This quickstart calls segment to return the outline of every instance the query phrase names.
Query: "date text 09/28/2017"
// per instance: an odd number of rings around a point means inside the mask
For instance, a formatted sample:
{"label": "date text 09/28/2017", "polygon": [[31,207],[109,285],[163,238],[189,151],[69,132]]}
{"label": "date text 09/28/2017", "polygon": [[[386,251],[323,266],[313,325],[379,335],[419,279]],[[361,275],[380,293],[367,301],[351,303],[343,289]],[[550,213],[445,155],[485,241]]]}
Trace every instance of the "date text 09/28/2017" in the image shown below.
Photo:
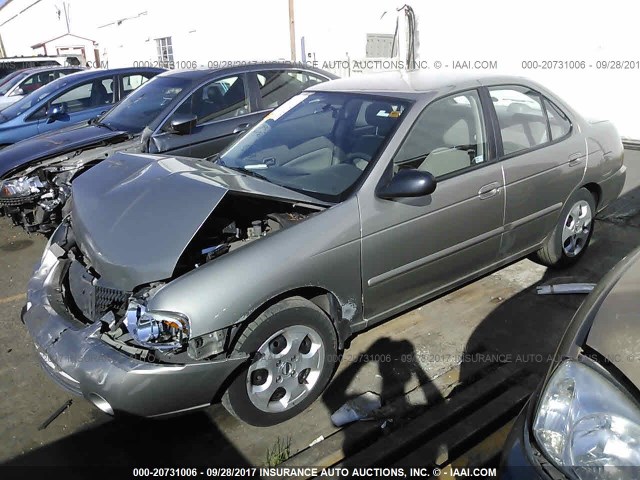
{"label": "date text 09/28/2017", "polygon": [[577,60],[555,60],[548,59],[544,60],[523,60],[520,67],[525,70],[584,70],[588,69],[609,70],[636,70],[640,69],[640,60],[599,60],[595,61]]}

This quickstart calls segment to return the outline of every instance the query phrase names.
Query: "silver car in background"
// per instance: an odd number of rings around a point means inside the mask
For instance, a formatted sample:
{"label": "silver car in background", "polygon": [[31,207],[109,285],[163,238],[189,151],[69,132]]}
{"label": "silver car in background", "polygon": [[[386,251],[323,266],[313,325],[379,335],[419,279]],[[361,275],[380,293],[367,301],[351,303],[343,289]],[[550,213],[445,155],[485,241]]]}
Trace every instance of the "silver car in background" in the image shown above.
{"label": "silver car in background", "polygon": [[2,79],[0,83],[0,110],[1,110],[16,102],[28,94],[51,82],[56,79],[69,74],[83,70],[79,67],[41,67],[21,70],[11,73],[9,78]]}
{"label": "silver car in background", "polygon": [[625,178],[622,143],[610,122],[588,122],[552,93],[525,78],[431,75],[424,72],[395,72],[331,81],[314,87],[286,102],[219,155],[202,160],[152,155],[116,154],[73,181],[73,211],[53,235],[30,283],[23,318],[47,371],[63,386],[84,396],[105,412],[160,416],[206,406],[219,399],[236,417],[255,425],[271,425],[295,416],[312,403],[330,381],[347,342],[358,332],[530,253],[549,267],[568,267],[584,255],[593,232],[594,216],[620,194]]}

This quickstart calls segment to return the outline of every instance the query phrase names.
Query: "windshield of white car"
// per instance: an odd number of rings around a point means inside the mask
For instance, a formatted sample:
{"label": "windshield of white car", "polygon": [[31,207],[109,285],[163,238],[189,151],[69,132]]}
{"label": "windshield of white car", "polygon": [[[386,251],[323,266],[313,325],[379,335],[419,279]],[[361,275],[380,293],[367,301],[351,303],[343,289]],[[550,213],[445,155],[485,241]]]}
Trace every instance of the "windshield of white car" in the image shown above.
{"label": "windshield of white car", "polygon": [[301,192],[324,201],[335,202],[340,200],[356,183],[377,157],[397,127],[409,105],[408,101],[395,98],[343,92],[304,92],[288,101],[270,114],[243,137],[229,147],[214,162],[242,172],[253,172],[269,182]]}
{"label": "windshield of white car", "polygon": [[179,95],[181,91],[190,86],[191,80],[174,76],[166,77],[158,76],[146,83],[133,92],[100,119],[99,123],[115,130],[126,131],[132,133],[139,133],[157,117],[160,112],[166,108]]}

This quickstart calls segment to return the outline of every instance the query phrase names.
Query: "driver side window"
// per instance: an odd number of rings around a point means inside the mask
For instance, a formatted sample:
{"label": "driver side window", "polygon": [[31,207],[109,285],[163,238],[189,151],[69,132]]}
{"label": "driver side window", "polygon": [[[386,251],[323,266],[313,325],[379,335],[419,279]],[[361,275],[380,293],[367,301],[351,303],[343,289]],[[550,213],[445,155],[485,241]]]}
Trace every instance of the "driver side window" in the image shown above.
{"label": "driver side window", "polygon": [[65,103],[67,114],[72,114],[93,108],[97,108],[103,106],[107,107],[114,104],[113,85],[113,78],[111,76],[92,80],[74,87],[55,98],[31,116],[28,120],[38,120],[46,117],[48,110],[55,106],[61,106]]}
{"label": "driver side window", "polygon": [[206,123],[240,116],[249,113],[249,106],[245,88],[243,76],[233,76],[211,82],[199,88],[188,97],[178,108],[174,113],[168,123],[177,116],[196,115],[198,125]]}
{"label": "driver side window", "polygon": [[437,178],[447,176],[485,162],[487,158],[487,144],[482,110],[478,93],[474,90],[438,100],[427,106],[415,122],[394,158],[394,170],[407,169],[416,169],[429,172]]}

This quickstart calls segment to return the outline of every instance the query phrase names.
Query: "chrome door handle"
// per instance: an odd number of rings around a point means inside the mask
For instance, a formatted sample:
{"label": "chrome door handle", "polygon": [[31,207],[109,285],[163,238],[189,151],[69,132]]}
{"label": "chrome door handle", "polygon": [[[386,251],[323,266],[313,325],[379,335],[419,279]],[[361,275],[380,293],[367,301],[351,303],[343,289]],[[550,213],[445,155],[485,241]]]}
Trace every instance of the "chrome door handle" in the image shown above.
{"label": "chrome door handle", "polygon": [[478,195],[480,199],[486,199],[491,197],[495,195],[500,191],[500,185],[497,181],[492,183],[484,186],[478,191]]}
{"label": "chrome door handle", "polygon": [[250,123],[244,123],[239,125],[233,130],[233,134],[240,133],[246,130],[250,127]]}

